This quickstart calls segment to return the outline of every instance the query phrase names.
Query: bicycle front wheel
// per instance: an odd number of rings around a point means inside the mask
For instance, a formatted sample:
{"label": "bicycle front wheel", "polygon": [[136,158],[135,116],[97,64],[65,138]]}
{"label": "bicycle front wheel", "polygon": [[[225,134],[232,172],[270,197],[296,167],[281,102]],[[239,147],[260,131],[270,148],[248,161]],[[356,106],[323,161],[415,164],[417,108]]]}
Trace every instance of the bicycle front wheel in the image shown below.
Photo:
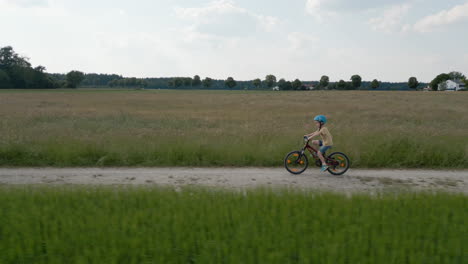
{"label": "bicycle front wheel", "polygon": [[293,174],[300,174],[306,170],[308,166],[308,160],[306,155],[305,154],[301,154],[301,151],[293,151],[289,153],[285,157],[284,161],[284,165],[287,171]]}

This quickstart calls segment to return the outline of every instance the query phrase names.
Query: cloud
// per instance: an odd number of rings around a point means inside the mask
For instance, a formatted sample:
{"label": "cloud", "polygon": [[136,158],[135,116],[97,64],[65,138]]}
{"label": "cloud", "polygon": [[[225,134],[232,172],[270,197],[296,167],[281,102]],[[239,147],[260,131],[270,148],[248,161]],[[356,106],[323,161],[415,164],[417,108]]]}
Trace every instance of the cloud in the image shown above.
{"label": "cloud", "polygon": [[293,32],[289,34],[287,38],[289,42],[290,46],[290,50],[295,51],[303,51],[310,50],[310,48],[315,46],[317,42],[317,38],[308,34],[306,34],[299,32]]}
{"label": "cloud", "polygon": [[307,0],[306,3],[306,12],[314,17],[317,21],[322,22],[325,16],[326,17],[332,17],[337,14],[335,13],[337,12],[331,11],[334,9],[330,9],[329,6],[327,8],[327,4],[337,0]]}
{"label": "cloud", "polygon": [[384,6],[395,5],[406,2],[408,1],[403,0],[362,0],[357,3],[356,1],[342,0],[306,0],[305,6],[306,12],[311,15],[320,17],[320,16],[324,15],[352,12],[366,11],[371,9],[380,8]]}
{"label": "cloud", "polygon": [[55,5],[57,1],[47,0],[0,0],[0,15],[3,16],[23,17],[27,20],[32,17],[50,18],[63,17],[67,17],[68,13],[66,9],[59,5]]}
{"label": "cloud", "polygon": [[178,42],[181,36],[177,34],[179,32],[161,32],[158,34],[147,32],[97,32],[91,35],[94,47],[86,54],[84,60],[79,57],[74,57],[73,61],[79,62],[82,68],[87,68],[94,72],[112,72],[122,74],[126,76],[135,76],[142,77],[155,75],[155,73],[167,76],[171,76],[176,72],[183,72],[190,54],[187,54],[185,50],[179,47]]}
{"label": "cloud", "polygon": [[48,0],[0,0],[0,4],[4,4],[8,6],[13,6],[25,8],[36,7],[46,7],[49,5]]}
{"label": "cloud", "polygon": [[319,12],[321,3],[324,1],[322,0],[307,0],[306,3],[306,11],[310,14],[315,15]]}
{"label": "cloud", "polygon": [[240,14],[248,13],[245,9],[236,7],[233,1],[223,0],[214,1],[203,7],[189,8],[184,8],[176,7],[175,9],[176,13],[179,18],[183,18],[198,19],[202,21],[206,21],[213,15]]}
{"label": "cloud", "polygon": [[201,7],[182,8],[180,7],[175,8],[175,13],[178,18],[191,21],[193,25],[193,29],[198,31],[201,33],[223,36],[235,36],[251,34],[256,30],[267,32],[272,32],[279,23],[279,19],[275,17],[258,14],[244,8],[237,6],[234,1],[228,0],[218,0]]}
{"label": "cloud", "polygon": [[468,1],[467,3],[460,5],[455,6],[448,10],[443,10],[438,13],[431,15],[425,17],[420,20],[414,24],[413,29],[418,32],[429,32],[434,30],[435,28],[455,23],[463,20],[468,17]]}
{"label": "cloud", "polygon": [[379,16],[380,17],[371,18],[368,22],[373,30],[378,31],[388,32],[399,31],[404,31],[406,28],[406,26],[402,26],[402,20],[408,13],[411,8],[411,4],[403,4],[399,5],[392,6],[383,11],[383,15]]}
{"label": "cloud", "polygon": [[266,31],[269,32],[275,31],[274,30],[279,23],[280,22],[278,18],[270,16],[258,15],[257,16],[257,20],[260,27],[261,28]]}

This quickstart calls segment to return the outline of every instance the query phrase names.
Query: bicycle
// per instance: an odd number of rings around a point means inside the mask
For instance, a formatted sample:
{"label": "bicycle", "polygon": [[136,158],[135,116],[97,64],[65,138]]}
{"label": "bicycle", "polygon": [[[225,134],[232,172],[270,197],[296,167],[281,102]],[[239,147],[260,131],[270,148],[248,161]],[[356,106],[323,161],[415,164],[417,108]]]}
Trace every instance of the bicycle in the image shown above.
{"label": "bicycle", "polygon": [[[296,151],[292,151],[287,154],[284,160],[284,165],[287,171],[293,174],[300,174],[304,172],[307,168],[309,163],[307,156],[305,152],[306,148],[310,152],[311,156],[315,161],[315,165],[318,167],[322,167],[322,163],[317,154],[317,150],[309,144],[309,139],[306,137],[304,137],[305,146],[300,150]],[[345,173],[349,168],[350,163],[348,158],[345,153],[339,152],[334,152],[327,156],[324,153],[325,162],[330,167],[326,170],[333,175],[341,175]]]}

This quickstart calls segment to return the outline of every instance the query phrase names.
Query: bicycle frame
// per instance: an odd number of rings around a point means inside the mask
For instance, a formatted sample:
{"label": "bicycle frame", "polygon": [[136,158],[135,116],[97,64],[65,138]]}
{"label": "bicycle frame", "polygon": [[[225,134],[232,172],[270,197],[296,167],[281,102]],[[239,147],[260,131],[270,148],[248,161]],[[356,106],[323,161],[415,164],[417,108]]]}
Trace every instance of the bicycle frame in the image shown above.
{"label": "bicycle frame", "polygon": [[[305,154],[304,153],[306,149],[311,153],[315,160],[319,160],[319,158],[317,154],[315,154],[319,152],[313,147],[309,144],[309,140],[307,140],[307,141],[303,148],[302,147],[301,156]],[[327,157],[328,156],[323,155],[326,163],[328,165],[338,165],[338,162],[334,160]]]}

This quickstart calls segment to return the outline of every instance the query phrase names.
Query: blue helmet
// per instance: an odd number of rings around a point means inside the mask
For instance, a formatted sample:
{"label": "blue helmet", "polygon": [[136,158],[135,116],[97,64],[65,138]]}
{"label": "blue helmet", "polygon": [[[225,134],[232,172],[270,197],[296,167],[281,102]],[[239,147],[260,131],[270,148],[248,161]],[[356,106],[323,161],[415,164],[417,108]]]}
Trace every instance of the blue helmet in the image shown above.
{"label": "blue helmet", "polygon": [[320,122],[324,124],[327,122],[327,118],[323,115],[317,115],[316,117],[315,115],[314,121],[316,121]]}

